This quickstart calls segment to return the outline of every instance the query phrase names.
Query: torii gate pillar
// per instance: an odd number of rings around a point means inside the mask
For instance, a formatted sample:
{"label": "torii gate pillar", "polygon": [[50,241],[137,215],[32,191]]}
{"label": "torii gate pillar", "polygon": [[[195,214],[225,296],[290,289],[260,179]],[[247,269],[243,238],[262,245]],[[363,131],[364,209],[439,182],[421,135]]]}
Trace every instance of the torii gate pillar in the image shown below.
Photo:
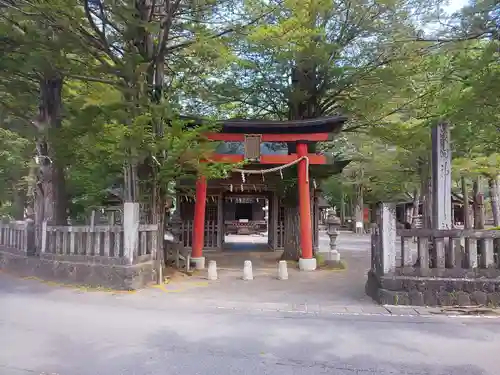
{"label": "torii gate pillar", "polygon": [[[299,204],[300,226],[300,241],[302,254],[299,260],[299,270],[310,271],[315,270],[317,266],[316,260],[313,256],[312,231],[311,218],[311,210],[310,187],[308,175],[308,162],[304,159],[298,163],[298,186]],[[302,142],[298,142],[296,147],[297,151],[297,156],[300,158],[308,155],[307,143]]]}

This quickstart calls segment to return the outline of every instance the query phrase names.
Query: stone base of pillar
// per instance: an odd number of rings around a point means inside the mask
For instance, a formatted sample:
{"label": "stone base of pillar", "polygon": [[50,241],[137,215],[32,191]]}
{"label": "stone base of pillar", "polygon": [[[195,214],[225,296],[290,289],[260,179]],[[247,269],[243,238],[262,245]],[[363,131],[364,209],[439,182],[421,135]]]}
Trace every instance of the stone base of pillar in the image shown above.
{"label": "stone base of pillar", "polygon": [[299,270],[304,271],[312,271],[316,270],[317,266],[317,262],[316,258],[305,259],[303,258],[299,258]]}
{"label": "stone base of pillar", "polygon": [[340,254],[337,250],[334,250],[323,253],[319,253],[325,256],[325,260],[328,261],[336,262],[340,262]]}
{"label": "stone base of pillar", "polygon": [[205,269],[205,257],[199,257],[195,258],[191,258],[191,263],[194,264],[194,268],[198,270]]}

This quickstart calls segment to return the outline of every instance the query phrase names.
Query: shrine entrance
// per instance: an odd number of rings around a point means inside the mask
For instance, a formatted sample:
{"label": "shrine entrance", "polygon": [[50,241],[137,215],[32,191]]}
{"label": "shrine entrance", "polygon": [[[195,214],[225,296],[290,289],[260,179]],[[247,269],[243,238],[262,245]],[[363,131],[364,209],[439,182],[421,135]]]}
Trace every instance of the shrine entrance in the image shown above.
{"label": "shrine entrance", "polygon": [[230,193],[222,195],[224,200],[222,215],[223,213],[224,231],[222,249],[225,251],[272,251],[272,244],[269,244],[268,229],[268,199],[266,194],[235,194]]}
{"label": "shrine entrance", "polygon": [[350,161],[336,161],[327,155],[316,152],[316,143],[330,140],[339,133],[346,118],[337,116],[319,119],[287,121],[230,120],[221,122],[221,132],[206,134],[206,139],[220,143],[207,161],[235,164],[245,162],[242,168],[233,168],[227,178],[207,180],[205,176],[198,176],[194,195],[182,195],[182,191],[192,190],[192,181],[179,181],[177,185],[179,206],[178,211],[181,226],[180,239],[184,246],[192,249],[192,261],[197,268],[205,268],[204,251],[264,251],[271,252],[283,249],[285,242],[285,212],[280,194],[283,182],[283,171],[291,166],[295,172],[299,216],[300,250],[299,268],[303,270],[316,270],[316,260],[314,252],[318,245],[319,214],[318,197],[320,190],[319,181],[341,171]]}

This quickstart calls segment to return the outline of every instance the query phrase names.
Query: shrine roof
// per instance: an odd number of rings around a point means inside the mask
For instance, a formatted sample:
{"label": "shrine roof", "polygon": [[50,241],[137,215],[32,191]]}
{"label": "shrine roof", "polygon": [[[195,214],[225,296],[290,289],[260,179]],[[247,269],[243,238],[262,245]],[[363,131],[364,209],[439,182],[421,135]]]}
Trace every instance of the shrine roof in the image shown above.
{"label": "shrine roof", "polygon": [[[338,133],[341,131],[343,124],[347,121],[347,117],[343,116],[330,116],[325,117],[310,119],[281,121],[269,120],[245,119],[233,119],[217,121],[216,124],[220,124],[222,133],[251,134],[281,134],[285,133],[294,134],[321,133]],[[203,119],[185,116],[182,116],[182,119],[189,120],[194,124],[199,124],[203,123]]]}

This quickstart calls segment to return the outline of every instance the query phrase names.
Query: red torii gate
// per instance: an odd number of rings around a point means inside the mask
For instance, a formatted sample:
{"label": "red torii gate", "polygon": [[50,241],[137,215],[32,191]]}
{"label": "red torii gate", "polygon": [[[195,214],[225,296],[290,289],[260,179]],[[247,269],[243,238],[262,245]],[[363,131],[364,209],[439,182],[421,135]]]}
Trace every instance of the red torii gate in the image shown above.
{"label": "red torii gate", "polygon": [[[300,225],[300,241],[302,256],[299,262],[299,268],[303,270],[314,270],[316,266],[316,260],[313,256],[313,246],[311,222],[311,206],[309,173],[308,169],[309,165],[315,165],[328,164],[328,159],[325,155],[309,152],[309,144],[331,140],[340,132],[346,118],[341,116],[335,116],[316,119],[289,121],[230,120],[221,123],[222,127],[221,131],[217,133],[207,133],[206,138],[212,141],[233,142],[242,142],[244,146],[244,155],[213,154],[209,159],[219,162],[238,163],[246,160],[253,164],[260,164],[272,166],[278,166],[293,163],[298,163],[298,186]],[[205,177],[201,176],[196,183],[196,196],[193,226],[192,260],[198,268],[204,268],[205,261],[203,255],[205,217],[207,194],[207,182]],[[260,155],[260,147],[262,142],[276,142],[288,144],[288,155]]]}

